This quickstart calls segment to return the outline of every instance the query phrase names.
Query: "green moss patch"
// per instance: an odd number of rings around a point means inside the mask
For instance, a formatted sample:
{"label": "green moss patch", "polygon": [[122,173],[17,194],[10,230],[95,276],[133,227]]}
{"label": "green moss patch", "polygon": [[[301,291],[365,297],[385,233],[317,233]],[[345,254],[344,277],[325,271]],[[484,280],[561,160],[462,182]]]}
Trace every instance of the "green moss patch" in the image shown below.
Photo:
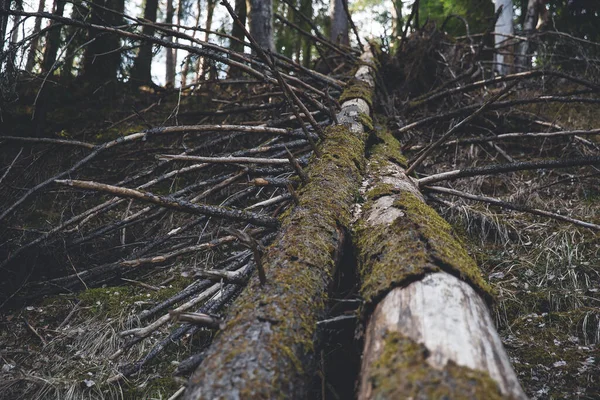
{"label": "green moss patch", "polygon": [[353,79],[348,82],[346,87],[340,96],[339,102],[342,103],[348,100],[359,98],[365,100],[371,109],[373,106],[373,91],[371,87],[365,82],[357,79]]}
{"label": "green moss patch", "polygon": [[[345,126],[333,126],[325,130],[325,137],[321,145],[322,156],[313,160],[307,169],[309,182],[298,191],[299,204],[282,217],[280,233],[272,246],[268,248],[262,259],[268,282],[263,286],[254,278],[233,306],[225,328],[218,336],[201,368],[192,378],[191,383],[202,390],[202,396],[214,398],[235,391],[243,398],[271,398],[284,397],[293,392],[299,397],[303,396],[296,392],[310,377],[316,323],[323,313],[337,258],[345,235],[344,226],[348,226],[351,216],[351,208],[357,192],[365,165],[364,154],[364,138],[355,136]],[[231,387],[232,378],[236,381],[235,388]]]}
{"label": "green moss patch", "polygon": [[503,398],[495,381],[485,373],[460,366],[450,362],[441,370],[431,367],[427,362],[428,352],[425,347],[396,332],[388,332],[384,340],[384,345],[379,357],[374,362],[372,371],[368,378],[373,388],[372,398],[379,399],[405,399],[409,398],[420,399],[499,399]]}

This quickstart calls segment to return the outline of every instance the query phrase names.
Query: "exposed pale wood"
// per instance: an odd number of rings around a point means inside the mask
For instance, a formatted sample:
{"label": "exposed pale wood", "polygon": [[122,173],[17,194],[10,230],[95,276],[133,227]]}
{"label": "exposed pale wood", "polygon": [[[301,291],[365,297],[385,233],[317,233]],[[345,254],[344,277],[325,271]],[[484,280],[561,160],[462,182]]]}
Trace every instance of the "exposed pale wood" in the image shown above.
{"label": "exposed pale wood", "polygon": [[518,399],[526,399],[496,330],[485,303],[470,285],[447,273],[441,272],[428,275],[421,280],[412,283],[406,287],[393,289],[376,307],[367,324],[361,375],[361,387],[358,399],[372,399],[374,392],[368,378],[375,360],[382,354],[384,338],[391,332],[397,332],[425,346],[430,353],[427,362],[431,367],[442,370],[450,360],[458,365],[488,373],[493,380],[497,382],[503,395]]}

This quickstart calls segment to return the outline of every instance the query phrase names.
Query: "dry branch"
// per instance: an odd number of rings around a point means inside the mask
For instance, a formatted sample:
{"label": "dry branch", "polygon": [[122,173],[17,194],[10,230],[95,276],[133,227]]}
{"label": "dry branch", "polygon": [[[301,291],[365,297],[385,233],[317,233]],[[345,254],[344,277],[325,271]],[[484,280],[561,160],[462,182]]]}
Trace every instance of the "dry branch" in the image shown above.
{"label": "dry branch", "polygon": [[589,156],[576,158],[557,160],[548,160],[532,162],[521,162],[491,165],[480,167],[468,168],[460,170],[455,170],[432,175],[418,180],[418,186],[430,185],[434,183],[468,177],[487,175],[491,175],[509,172],[513,172],[527,170],[534,170],[546,168],[550,169],[559,168],[566,168],[593,165],[600,165],[600,156]]}
{"label": "dry branch", "polygon": [[73,187],[98,191],[114,195],[121,197],[132,198],[156,204],[160,206],[184,212],[200,215],[204,215],[229,219],[240,221],[246,221],[261,226],[275,227],[279,224],[276,219],[239,210],[231,209],[215,206],[194,204],[189,202],[171,197],[160,196],[146,192],[110,185],[90,181],[68,180],[56,180],[57,183]]}
{"label": "dry branch", "polygon": [[204,163],[227,164],[249,164],[253,163],[256,164],[279,165],[285,165],[291,162],[287,159],[262,158],[244,157],[235,157],[231,156],[225,157],[209,157],[193,156],[171,155],[161,155],[157,157],[161,160],[191,161]]}
{"label": "dry branch", "polygon": [[600,230],[600,225],[580,220],[559,214],[543,210],[532,208],[522,205],[505,201],[495,198],[479,195],[475,195],[448,188],[435,186],[425,186],[422,190],[446,194],[455,196],[475,201],[482,202],[493,205],[512,210],[524,212],[542,216],[561,221],[570,223],[587,228],[595,230]]}

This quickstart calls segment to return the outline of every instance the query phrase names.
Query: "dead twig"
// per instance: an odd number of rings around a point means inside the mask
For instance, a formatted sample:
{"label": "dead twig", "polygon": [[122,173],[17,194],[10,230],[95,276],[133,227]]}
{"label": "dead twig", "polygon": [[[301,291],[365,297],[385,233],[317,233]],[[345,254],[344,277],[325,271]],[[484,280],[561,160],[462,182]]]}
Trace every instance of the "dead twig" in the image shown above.
{"label": "dead twig", "polygon": [[435,186],[428,186],[421,188],[425,191],[429,191],[451,195],[471,200],[487,203],[504,208],[538,215],[570,223],[587,228],[600,231],[600,225],[595,224],[555,213],[508,202],[495,198],[485,196],[475,195],[448,188]]}
{"label": "dead twig", "polygon": [[132,198],[148,202],[179,211],[190,213],[250,222],[256,225],[274,227],[278,226],[278,221],[273,218],[250,213],[243,211],[215,206],[194,204],[189,202],[171,197],[160,196],[147,192],[89,181],[71,180],[55,180],[56,183],[78,188],[92,190],[112,194],[121,197]]}
{"label": "dead twig", "polygon": [[455,180],[460,178],[487,175],[492,175],[501,173],[548,168],[546,169],[577,167],[591,165],[600,165],[600,156],[589,156],[576,158],[530,162],[521,162],[501,164],[497,164],[480,167],[469,168],[444,172],[416,180],[420,187],[443,181]]}

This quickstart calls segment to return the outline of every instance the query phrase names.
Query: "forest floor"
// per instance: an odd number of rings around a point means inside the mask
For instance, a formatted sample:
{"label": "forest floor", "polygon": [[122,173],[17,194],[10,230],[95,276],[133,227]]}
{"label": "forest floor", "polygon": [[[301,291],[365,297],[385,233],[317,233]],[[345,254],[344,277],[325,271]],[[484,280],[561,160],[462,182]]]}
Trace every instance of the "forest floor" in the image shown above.
{"label": "forest floor", "polygon": [[[498,294],[491,312],[525,391],[533,399],[595,399],[600,390],[600,234],[596,231],[524,213],[432,194],[429,202],[450,221]],[[87,282],[61,293],[13,304],[0,313],[0,399],[76,397],[84,393],[91,398],[169,398],[185,384],[189,369],[173,377],[180,364],[206,346],[212,335],[211,329],[184,335],[178,343],[148,362],[142,370],[112,385],[103,384],[126,364],[145,358],[149,349],[163,342],[177,324],[169,322],[150,334],[147,340],[126,350],[125,360],[104,361],[123,347],[119,332],[137,326],[136,315],[192,286],[200,266],[227,265],[228,256],[249,257],[245,246],[232,242],[153,264],[88,287]],[[107,87],[89,97],[71,87],[57,88],[45,124],[44,136],[97,144],[156,126],[215,123],[257,125],[263,120],[293,119],[275,99],[274,88],[260,85],[241,88],[205,85],[198,92],[158,91],[148,88],[137,91],[123,86]],[[55,241],[32,247],[2,271],[5,288],[23,289],[19,296],[37,290],[23,285],[58,278],[77,270],[114,263],[129,256],[131,247],[138,248],[186,223],[186,215],[179,213],[159,214],[136,225],[113,227],[107,235],[100,234],[74,247],[78,236],[85,236],[143,209],[126,203],[80,231],[64,233]],[[497,197],[600,224],[600,174],[594,165],[576,169],[534,170],[452,181],[453,189]],[[490,147],[487,143],[446,146],[422,165],[419,177],[450,170],[515,160],[527,161],[599,154],[600,135],[582,138],[516,139]],[[404,112],[407,101],[449,77],[443,70],[432,78],[410,77],[417,61],[398,58],[386,60],[381,79],[388,83],[388,93],[379,92],[373,129],[398,129],[422,118],[476,102],[491,94],[486,88]],[[277,144],[266,135],[232,137],[220,142],[217,135],[199,139],[190,135],[127,145],[101,158],[77,174],[91,180],[115,183],[152,165],[165,150],[181,151],[194,146],[207,146],[205,155],[224,154]],[[491,111],[460,133],[467,137],[483,132],[586,130],[600,127],[599,104],[559,103],[547,102]],[[99,196],[54,186],[25,203],[21,212],[2,228],[0,254],[5,259],[19,246],[50,230],[66,218],[99,203]],[[30,144],[0,140],[0,174],[14,164],[13,172],[2,183],[1,205],[11,204],[17,194],[67,168],[86,154],[86,149],[55,144]],[[233,199],[244,207],[279,196],[286,190],[276,186],[260,186],[249,177],[234,181],[239,167],[212,166],[190,178],[169,180],[152,191],[165,194],[226,174],[230,174],[203,187],[208,190],[232,177],[232,182],[208,194],[212,205]],[[24,137],[36,134],[30,118],[37,82],[33,81],[5,116],[0,130]],[[224,226],[205,220],[164,248],[163,254],[223,238]],[[408,158],[448,129],[447,120],[397,133]],[[517,96],[528,99],[577,89],[568,81],[557,79],[550,83],[540,80],[520,85]],[[305,142],[297,144],[292,137],[287,143],[296,158],[306,163],[312,148]],[[265,171],[267,178],[291,179],[293,171]],[[263,209],[263,215],[278,215],[285,210],[278,203]],[[341,388],[323,384],[327,398],[335,398]],[[281,148],[264,154],[286,158]],[[394,82],[394,72],[400,71],[405,83]],[[225,314],[229,296],[215,314]],[[417,60],[426,64],[431,54],[427,52]],[[251,110],[239,110],[248,103],[259,107]],[[153,171],[155,177],[167,172],[164,168]],[[295,125],[284,122],[280,126],[297,130]],[[356,296],[351,287],[345,297]],[[264,232],[254,236],[268,239]]]}

